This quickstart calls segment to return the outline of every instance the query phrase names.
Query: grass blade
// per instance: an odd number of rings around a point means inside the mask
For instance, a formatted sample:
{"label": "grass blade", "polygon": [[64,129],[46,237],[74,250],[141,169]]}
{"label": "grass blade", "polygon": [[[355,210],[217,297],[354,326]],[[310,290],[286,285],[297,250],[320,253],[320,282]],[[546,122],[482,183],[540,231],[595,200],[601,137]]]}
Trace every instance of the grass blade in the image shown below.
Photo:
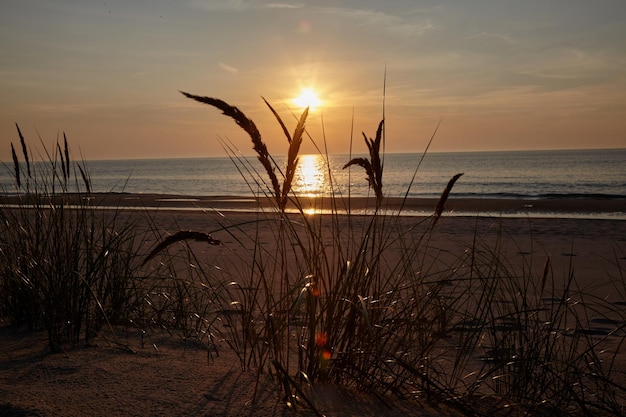
{"label": "grass blade", "polygon": [[292,139],[291,136],[282,119],[271,105],[262,96],[262,98],[273,114],[280,125],[289,143],[291,143]]}
{"label": "grass blade", "polygon": [[65,165],[65,171],[64,175],[66,179],[70,179],[70,163],[69,150],[67,138],[65,132],[63,133],[64,141],[64,151],[66,164]]}

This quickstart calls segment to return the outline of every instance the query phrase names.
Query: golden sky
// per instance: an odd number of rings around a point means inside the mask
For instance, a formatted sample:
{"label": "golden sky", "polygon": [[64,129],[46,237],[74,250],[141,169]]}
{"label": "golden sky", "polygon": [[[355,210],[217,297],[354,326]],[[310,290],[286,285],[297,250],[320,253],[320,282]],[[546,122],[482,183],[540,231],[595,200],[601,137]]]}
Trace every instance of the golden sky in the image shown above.
{"label": "golden sky", "polygon": [[[310,134],[320,147],[325,139],[331,153],[348,153],[352,131],[355,152],[365,151],[360,132],[373,136],[383,113],[383,91],[386,122],[386,152],[421,152],[441,119],[432,150],[441,151],[626,147],[626,2],[622,0],[556,0],[372,1],[154,0],[3,0],[0,4],[0,161],[10,161],[10,142],[18,143],[16,121],[32,147],[39,146],[39,136],[49,146],[65,131],[73,149],[87,159],[225,156],[217,138],[229,138],[244,154],[253,154],[246,135],[216,109],[185,99],[178,90],[219,98],[241,109],[256,122],[272,154],[285,154],[287,142],[261,97],[266,97],[293,130],[300,108],[292,101],[304,87],[313,89],[323,103],[311,112],[307,126]],[[314,149],[306,143],[305,153]]]}

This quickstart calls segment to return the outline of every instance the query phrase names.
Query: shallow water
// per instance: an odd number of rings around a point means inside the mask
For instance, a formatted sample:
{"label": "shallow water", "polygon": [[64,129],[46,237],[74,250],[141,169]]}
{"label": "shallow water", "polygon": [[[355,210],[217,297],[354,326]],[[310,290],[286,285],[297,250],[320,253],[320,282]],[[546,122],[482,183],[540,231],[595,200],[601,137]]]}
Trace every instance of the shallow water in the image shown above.
{"label": "shallow water", "polygon": [[[433,153],[423,154],[389,154],[384,157],[383,189],[387,197],[415,197],[438,198],[453,174],[464,172],[451,191],[450,198],[563,199],[567,198],[623,200],[626,209],[626,149],[578,150],[544,151]],[[170,194],[181,196],[232,196],[243,197],[268,193],[265,171],[255,157],[233,161],[227,157],[212,158],[86,161],[94,192],[114,192]],[[293,189],[301,196],[328,196],[333,192],[338,195],[363,197],[373,194],[369,189],[364,170],[358,166],[342,169],[350,157],[346,155],[330,155],[328,164],[320,155],[301,155]],[[15,192],[12,165],[7,165],[0,172],[0,183],[5,193]],[[616,213],[607,213],[613,219]]]}

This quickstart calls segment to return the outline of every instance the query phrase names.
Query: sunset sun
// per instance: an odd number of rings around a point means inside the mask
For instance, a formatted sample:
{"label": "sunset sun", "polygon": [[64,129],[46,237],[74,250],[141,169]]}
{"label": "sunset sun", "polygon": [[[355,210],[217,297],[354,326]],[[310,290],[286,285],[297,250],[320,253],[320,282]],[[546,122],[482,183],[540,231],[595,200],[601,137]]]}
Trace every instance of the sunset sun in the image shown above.
{"label": "sunset sun", "polygon": [[292,101],[294,104],[304,109],[304,108],[309,107],[310,110],[313,110],[321,105],[322,103],[317,94],[314,90],[310,88],[302,89],[300,93],[296,98],[295,97]]}

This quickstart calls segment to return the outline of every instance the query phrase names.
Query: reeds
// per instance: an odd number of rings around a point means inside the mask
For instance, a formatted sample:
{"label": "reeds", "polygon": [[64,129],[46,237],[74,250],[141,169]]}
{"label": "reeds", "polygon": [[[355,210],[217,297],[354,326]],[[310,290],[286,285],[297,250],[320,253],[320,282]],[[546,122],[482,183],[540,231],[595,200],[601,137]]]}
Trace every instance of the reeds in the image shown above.
{"label": "reeds", "polygon": [[[220,109],[247,133],[266,177],[259,176],[254,166],[225,146],[251,188],[264,189],[274,204],[272,211],[259,210],[254,221],[235,223],[226,216],[218,216],[211,231],[181,231],[164,237],[152,226],[158,237],[150,253],[143,255],[136,230],[112,213],[104,217],[86,198],[76,208],[70,194],[91,194],[87,166],[72,161],[66,139],[39,169],[30,161],[18,126],[27,174],[12,146],[18,206],[0,205],[0,311],[18,324],[48,328],[50,348],[58,351],[66,340],[76,344],[81,334],[88,342],[105,322],[161,328],[184,338],[205,341],[210,358],[217,360],[221,349],[232,349],[243,367],[272,377],[287,406],[310,408],[322,416],[325,404],[318,402],[311,387],[321,382],[366,390],[383,399],[390,397],[447,404],[470,416],[624,415],[626,396],[623,371],[615,362],[616,352],[626,344],[624,309],[578,289],[573,267],[559,280],[548,257],[539,273],[524,261],[521,270],[511,267],[499,242],[489,247],[474,242],[470,247],[452,241],[436,247],[432,242],[444,220],[444,207],[460,174],[455,174],[445,186],[433,214],[427,219],[404,217],[385,210],[381,145],[385,122],[380,122],[374,139],[364,137],[369,157],[353,158],[344,165],[363,167],[376,197],[376,211],[364,216],[342,211],[342,196],[333,194],[330,214],[309,216],[292,187],[308,111],[302,112],[292,135],[277,112],[266,102],[287,139],[286,165],[280,167],[269,152],[255,124],[243,112],[222,100],[183,93],[187,97]],[[594,316],[613,324],[609,332],[594,334]],[[617,290],[624,292],[624,271],[618,261]]]}
{"label": "reeds", "polygon": [[367,175],[366,179],[369,185],[374,191],[376,196],[377,206],[381,206],[383,199],[383,185],[382,181],[383,175],[383,166],[380,153],[381,141],[383,136],[384,120],[382,120],[378,126],[375,138],[368,138],[364,132],[362,134],[369,151],[370,159],[362,158],[354,158],[344,165],[344,169],[354,165],[360,166],[365,170]]}
{"label": "reeds", "polygon": [[[444,402],[469,415],[564,415],[570,413],[620,415],[626,400],[626,389],[611,378],[615,371],[603,364],[601,341],[585,335],[590,310],[614,314],[609,304],[575,291],[573,273],[560,287],[551,274],[549,261],[538,276],[529,268],[519,273],[508,266],[499,247],[462,249],[449,242],[449,247],[433,247],[430,243],[442,218],[446,202],[461,174],[454,175],[445,187],[429,223],[387,214],[384,208],[383,167],[380,150],[384,121],[380,122],[374,140],[363,134],[370,158],[352,158],[344,167],[355,165],[365,168],[368,183],[376,195],[376,211],[368,216],[345,215],[339,211],[341,197],[333,194],[330,215],[308,216],[296,195],[290,199],[297,214],[287,214],[285,210],[304,128],[306,111],[300,118],[292,137],[276,111],[266,102],[290,143],[284,172],[275,164],[254,124],[242,112],[220,100],[184,94],[188,97],[220,108],[249,134],[257,155],[268,176],[270,193],[276,204],[275,212],[260,212],[255,223],[233,224],[226,223],[209,232],[212,240],[224,233],[236,241],[237,256],[214,255],[210,264],[219,264],[219,274],[213,267],[203,267],[190,250],[190,272],[205,291],[196,291],[193,304],[204,312],[199,315],[211,340],[222,340],[239,355],[242,367],[273,374],[287,404],[292,407],[302,403],[320,413],[323,407],[310,394],[309,385],[326,382],[366,389],[382,397],[392,395],[407,399]],[[243,174],[256,172],[236,155],[231,156]],[[259,241],[261,227],[272,230],[272,245]],[[261,187],[266,180],[253,176],[244,180]],[[157,248],[166,249],[167,238]],[[282,188],[276,173],[282,173]]]}
{"label": "reeds", "polygon": [[[290,134],[282,120],[278,114],[267,101],[264,100],[274,115],[281,126],[289,144],[287,155],[287,162],[283,176],[283,182],[281,188],[276,172],[276,163],[271,157],[263,140],[259,131],[253,121],[246,116],[243,112],[236,107],[230,105],[222,100],[213,98],[194,95],[184,92],[180,92],[185,96],[199,102],[213,106],[221,110],[227,116],[231,118],[249,135],[252,142],[254,151],[256,152],[259,160],[266,172],[272,186],[273,195],[278,208],[283,212],[286,207],[293,180],[298,162],[298,155],[304,132],[304,128],[309,109],[304,110],[292,136]],[[280,166],[277,171],[282,172]]]}
{"label": "reeds", "polygon": [[[0,204],[0,312],[15,325],[36,328],[42,326],[47,330],[50,349],[54,352],[62,350],[65,343],[76,344],[82,339],[89,344],[105,322],[120,322],[126,318],[132,299],[131,288],[140,259],[136,251],[138,246],[132,225],[121,220],[114,211],[100,212],[92,203],[86,167],[71,160],[66,135],[63,148],[57,143],[56,155],[48,160],[35,163],[29,158],[25,141],[18,127],[26,168],[26,179],[20,176],[21,166],[12,144],[17,195]],[[82,177],[72,176],[72,166],[78,166]]]}

